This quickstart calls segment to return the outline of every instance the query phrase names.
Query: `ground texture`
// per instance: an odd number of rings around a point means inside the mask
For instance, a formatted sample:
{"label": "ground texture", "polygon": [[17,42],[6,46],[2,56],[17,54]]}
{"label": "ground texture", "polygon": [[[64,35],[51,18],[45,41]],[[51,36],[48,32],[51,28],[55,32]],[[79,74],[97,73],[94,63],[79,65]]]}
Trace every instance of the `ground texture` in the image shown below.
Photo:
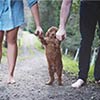
{"label": "ground texture", "polygon": [[[4,60],[0,65],[0,100],[100,100],[100,86],[94,83],[87,83],[86,85],[79,89],[75,89],[71,87],[71,85],[76,79],[75,77],[71,77],[67,72],[65,73],[63,73],[63,86],[58,86],[57,81],[56,80],[52,86],[45,85],[45,82],[48,81],[49,75],[48,77],[47,62],[44,53],[39,52],[39,51],[34,48],[33,36],[27,34],[27,35],[24,39],[25,44],[23,48],[22,49],[22,54],[17,57],[20,58],[20,57],[24,58],[24,59],[20,61],[18,60],[16,65],[15,74],[16,84],[10,85],[12,84],[6,84],[7,74],[8,73],[7,71],[8,69],[7,64]],[[27,47],[27,41],[30,46],[31,52],[33,52],[33,56],[29,51],[29,47]],[[33,45],[32,43],[33,41]],[[24,47],[24,51],[23,49]]]}

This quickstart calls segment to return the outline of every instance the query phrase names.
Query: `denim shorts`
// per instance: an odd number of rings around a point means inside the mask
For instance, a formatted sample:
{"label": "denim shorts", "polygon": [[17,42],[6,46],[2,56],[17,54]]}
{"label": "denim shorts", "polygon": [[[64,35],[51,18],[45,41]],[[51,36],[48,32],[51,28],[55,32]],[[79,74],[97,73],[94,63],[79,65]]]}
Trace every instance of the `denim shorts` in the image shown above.
{"label": "denim shorts", "polygon": [[[23,23],[24,25],[24,9],[23,0],[0,0],[0,30],[5,31],[10,30],[17,27],[22,25]],[[28,2],[29,7],[31,8],[33,4],[37,3],[37,0],[27,0]]]}

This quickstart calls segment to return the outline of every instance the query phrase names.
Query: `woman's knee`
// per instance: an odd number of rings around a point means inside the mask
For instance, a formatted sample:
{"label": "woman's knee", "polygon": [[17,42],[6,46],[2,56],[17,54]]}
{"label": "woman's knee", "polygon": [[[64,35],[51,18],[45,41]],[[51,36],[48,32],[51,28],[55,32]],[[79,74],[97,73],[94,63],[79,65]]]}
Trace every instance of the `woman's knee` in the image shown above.
{"label": "woman's knee", "polygon": [[16,28],[12,30],[7,32],[7,43],[13,44],[17,43],[17,38],[18,28]]}

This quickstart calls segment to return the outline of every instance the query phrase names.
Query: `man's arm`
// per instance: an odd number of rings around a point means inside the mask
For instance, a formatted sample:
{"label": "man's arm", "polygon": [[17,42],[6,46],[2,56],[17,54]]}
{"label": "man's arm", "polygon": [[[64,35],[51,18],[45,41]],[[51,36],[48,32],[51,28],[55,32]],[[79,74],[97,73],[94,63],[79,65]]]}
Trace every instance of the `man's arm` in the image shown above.
{"label": "man's arm", "polygon": [[60,21],[59,28],[56,34],[57,39],[61,41],[61,40],[65,39],[66,35],[66,25],[69,15],[72,2],[72,0],[63,0],[62,3],[60,13]]}

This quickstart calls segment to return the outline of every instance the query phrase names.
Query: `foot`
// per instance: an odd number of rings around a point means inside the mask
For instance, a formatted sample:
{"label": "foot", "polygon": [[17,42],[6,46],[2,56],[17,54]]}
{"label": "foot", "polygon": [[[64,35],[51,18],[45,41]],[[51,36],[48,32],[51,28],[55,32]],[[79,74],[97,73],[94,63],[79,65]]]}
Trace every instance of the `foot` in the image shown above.
{"label": "foot", "polygon": [[76,82],[71,85],[73,88],[79,88],[85,83],[82,79],[78,79]]}
{"label": "foot", "polygon": [[52,85],[53,82],[52,81],[48,81],[47,83],[46,81],[46,85]]}
{"label": "foot", "polygon": [[15,78],[9,78],[7,82],[7,84],[15,84],[16,83],[14,79]]}
{"label": "foot", "polygon": [[61,82],[57,84],[60,86],[63,86],[62,82]]}
{"label": "foot", "polygon": [[100,84],[100,80],[94,82],[97,84]]}
{"label": "foot", "polygon": [[62,83],[62,80],[60,78],[58,81],[58,85],[60,86],[64,85]]}

